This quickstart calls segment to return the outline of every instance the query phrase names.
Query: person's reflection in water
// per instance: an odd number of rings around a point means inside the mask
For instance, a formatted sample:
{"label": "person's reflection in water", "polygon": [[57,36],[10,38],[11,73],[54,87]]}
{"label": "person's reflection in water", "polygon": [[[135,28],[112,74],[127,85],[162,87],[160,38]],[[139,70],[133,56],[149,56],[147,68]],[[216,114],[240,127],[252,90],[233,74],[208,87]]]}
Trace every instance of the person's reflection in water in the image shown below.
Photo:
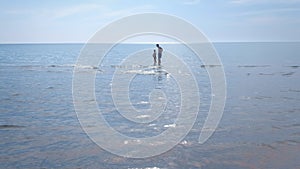
{"label": "person's reflection in water", "polygon": [[163,78],[161,74],[159,74],[157,78],[159,83],[162,83]]}
{"label": "person's reflection in water", "polygon": [[154,79],[155,84],[155,88],[157,89],[161,89],[162,88],[164,77],[162,76],[166,74],[163,72],[162,71],[160,67],[156,67],[158,68],[155,68],[155,72],[156,72],[153,79]]}

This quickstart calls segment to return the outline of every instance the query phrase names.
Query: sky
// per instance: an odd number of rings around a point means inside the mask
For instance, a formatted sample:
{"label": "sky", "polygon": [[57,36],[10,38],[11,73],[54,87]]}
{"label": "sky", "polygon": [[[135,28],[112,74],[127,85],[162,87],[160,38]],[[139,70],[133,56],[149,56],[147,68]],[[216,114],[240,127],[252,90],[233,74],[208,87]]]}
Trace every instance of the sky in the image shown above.
{"label": "sky", "polygon": [[82,43],[86,42],[99,30],[110,23],[125,16],[142,13],[147,13],[151,12],[169,14],[181,18],[197,27],[210,41],[217,42],[227,42],[276,41],[300,41],[300,0],[218,0],[214,1],[206,0],[140,0],[136,1],[132,0],[87,0],[83,1],[75,0],[62,1],[54,0],[50,1],[26,0],[0,0],[0,18],[1,22],[0,31],[0,43]]}

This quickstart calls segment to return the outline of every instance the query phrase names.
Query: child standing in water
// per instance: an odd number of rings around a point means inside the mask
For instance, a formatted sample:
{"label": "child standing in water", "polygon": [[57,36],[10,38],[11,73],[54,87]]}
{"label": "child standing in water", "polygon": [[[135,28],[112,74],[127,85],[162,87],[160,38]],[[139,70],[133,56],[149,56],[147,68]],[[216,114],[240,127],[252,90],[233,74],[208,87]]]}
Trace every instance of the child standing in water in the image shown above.
{"label": "child standing in water", "polygon": [[154,50],[153,55],[152,54],[154,61],[154,65],[155,65],[157,61],[156,60],[156,50]]}

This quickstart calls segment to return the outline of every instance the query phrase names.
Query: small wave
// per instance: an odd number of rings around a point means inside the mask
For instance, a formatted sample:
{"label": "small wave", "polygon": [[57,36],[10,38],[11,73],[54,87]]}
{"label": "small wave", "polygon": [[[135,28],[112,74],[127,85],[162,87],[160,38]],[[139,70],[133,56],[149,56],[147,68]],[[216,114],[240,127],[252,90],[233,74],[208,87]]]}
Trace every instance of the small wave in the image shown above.
{"label": "small wave", "polygon": [[102,73],[104,72],[103,69],[99,69],[101,68],[97,66],[87,65],[74,65],[74,68],[76,68],[76,71],[88,72],[93,71],[91,72],[97,71],[99,74],[99,72]]}
{"label": "small wave", "polygon": [[145,118],[149,118],[151,116],[149,115],[140,115],[138,116],[135,117],[139,119]]}
{"label": "small wave", "polygon": [[[204,128],[203,127],[202,132],[213,132],[217,130],[213,128],[212,128]],[[220,131],[222,131],[221,129]],[[226,132],[226,129],[225,130]]]}
{"label": "small wave", "polygon": [[156,70],[152,69],[150,70],[131,70],[123,71],[124,73],[129,74],[135,74],[146,75],[150,75],[163,74],[167,75],[169,73],[164,70]]}
{"label": "small wave", "polygon": [[287,90],[290,92],[300,92],[300,90],[292,89]]}
{"label": "small wave", "polygon": [[282,127],[272,125],[272,129],[275,129],[280,130],[281,128]]}
{"label": "small wave", "polygon": [[172,128],[176,127],[176,126],[175,122],[174,124],[169,124],[162,126],[165,128]]}
{"label": "small wave", "polygon": [[184,140],[178,144],[185,145],[191,145],[191,143],[185,140]]}
{"label": "small wave", "polygon": [[281,98],[285,99],[283,100],[295,100],[295,98],[285,96]]}
{"label": "small wave", "polygon": [[0,129],[4,129],[15,128],[21,128],[25,126],[15,125],[0,125]]}
{"label": "small wave", "polygon": [[202,65],[199,67],[203,68],[208,67],[212,68],[213,67],[219,67],[223,65]]}
{"label": "small wave", "polygon": [[264,143],[260,144],[260,146],[269,148],[273,150],[276,150],[276,146],[275,148],[274,146],[270,144],[269,144]]}
{"label": "small wave", "polygon": [[74,65],[74,67],[82,69],[99,69],[99,67],[98,66],[86,65]]}
{"label": "small wave", "polygon": [[273,73],[259,73],[259,75],[266,76],[271,76],[276,74]]}
{"label": "small wave", "polygon": [[49,65],[46,67],[54,67],[52,68],[59,67],[67,67],[65,68],[69,67],[73,67],[72,68],[76,66],[75,64],[67,64],[57,65],[59,64],[55,65],[51,64],[53,65]]}
{"label": "small wave", "polygon": [[57,67],[57,65],[50,65],[47,67]]}
{"label": "small wave", "polygon": [[88,65],[72,64],[64,64],[60,65],[49,65],[45,67],[54,68],[74,68],[74,67],[82,69],[99,69],[99,68],[98,66]]}
{"label": "small wave", "polygon": [[264,67],[271,67],[271,65],[238,65],[238,67],[245,68],[251,68]]}
{"label": "small wave", "polygon": [[22,94],[18,93],[13,93],[12,96],[20,96]]}
{"label": "small wave", "polygon": [[288,126],[290,127],[300,127],[300,123],[295,123],[297,124],[292,124]]}
{"label": "small wave", "polygon": [[127,168],[130,169],[162,169],[158,167],[150,167],[142,168],[138,168],[134,167],[136,168]]}
{"label": "small wave", "polygon": [[98,66],[85,65],[67,64],[51,64],[49,65],[6,65],[6,67],[16,68],[20,68],[21,70],[32,71],[42,71],[53,72],[70,71],[75,67],[80,69],[87,70],[92,70],[90,69],[101,71]]}
{"label": "small wave", "polygon": [[149,104],[149,102],[147,101],[140,101],[140,102],[136,104]]}
{"label": "small wave", "polygon": [[279,144],[290,145],[298,145],[300,142],[296,140],[286,140],[282,141],[278,141],[277,143]]}
{"label": "small wave", "polygon": [[292,65],[294,66],[286,66],[294,69],[296,69],[300,67],[300,66],[296,65]]}
{"label": "small wave", "polygon": [[296,72],[289,72],[287,73],[283,73],[280,75],[285,76],[290,76],[294,74]]}
{"label": "small wave", "polygon": [[272,99],[272,97],[268,96],[258,96],[253,98],[256,98],[254,99],[261,100],[268,99]]}
{"label": "small wave", "polygon": [[280,127],[287,129],[290,129],[293,128],[291,129],[300,128],[300,124],[298,123],[293,123],[295,124],[284,125]]}
{"label": "small wave", "polygon": [[153,75],[157,73],[153,70],[148,70],[150,71],[144,70],[128,70],[123,73],[134,74],[138,74],[149,75]]}
{"label": "small wave", "polygon": [[147,65],[111,65],[111,68],[128,69],[139,68],[155,68],[158,66],[149,65],[151,66]]}
{"label": "small wave", "polygon": [[157,124],[152,123],[148,125],[150,127],[158,125]]}
{"label": "small wave", "polygon": [[239,99],[242,100],[250,100],[253,99],[249,96],[240,96]]}

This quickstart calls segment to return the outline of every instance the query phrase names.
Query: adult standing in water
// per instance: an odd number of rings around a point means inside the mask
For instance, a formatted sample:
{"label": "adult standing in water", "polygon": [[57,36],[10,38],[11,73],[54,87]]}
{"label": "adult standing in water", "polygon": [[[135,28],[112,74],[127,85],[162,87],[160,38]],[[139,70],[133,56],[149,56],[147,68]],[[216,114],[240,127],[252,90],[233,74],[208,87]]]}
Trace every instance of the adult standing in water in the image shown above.
{"label": "adult standing in water", "polygon": [[161,63],[161,59],[163,50],[163,48],[158,45],[160,44],[156,44],[156,46],[158,49],[158,65],[162,64]]}

